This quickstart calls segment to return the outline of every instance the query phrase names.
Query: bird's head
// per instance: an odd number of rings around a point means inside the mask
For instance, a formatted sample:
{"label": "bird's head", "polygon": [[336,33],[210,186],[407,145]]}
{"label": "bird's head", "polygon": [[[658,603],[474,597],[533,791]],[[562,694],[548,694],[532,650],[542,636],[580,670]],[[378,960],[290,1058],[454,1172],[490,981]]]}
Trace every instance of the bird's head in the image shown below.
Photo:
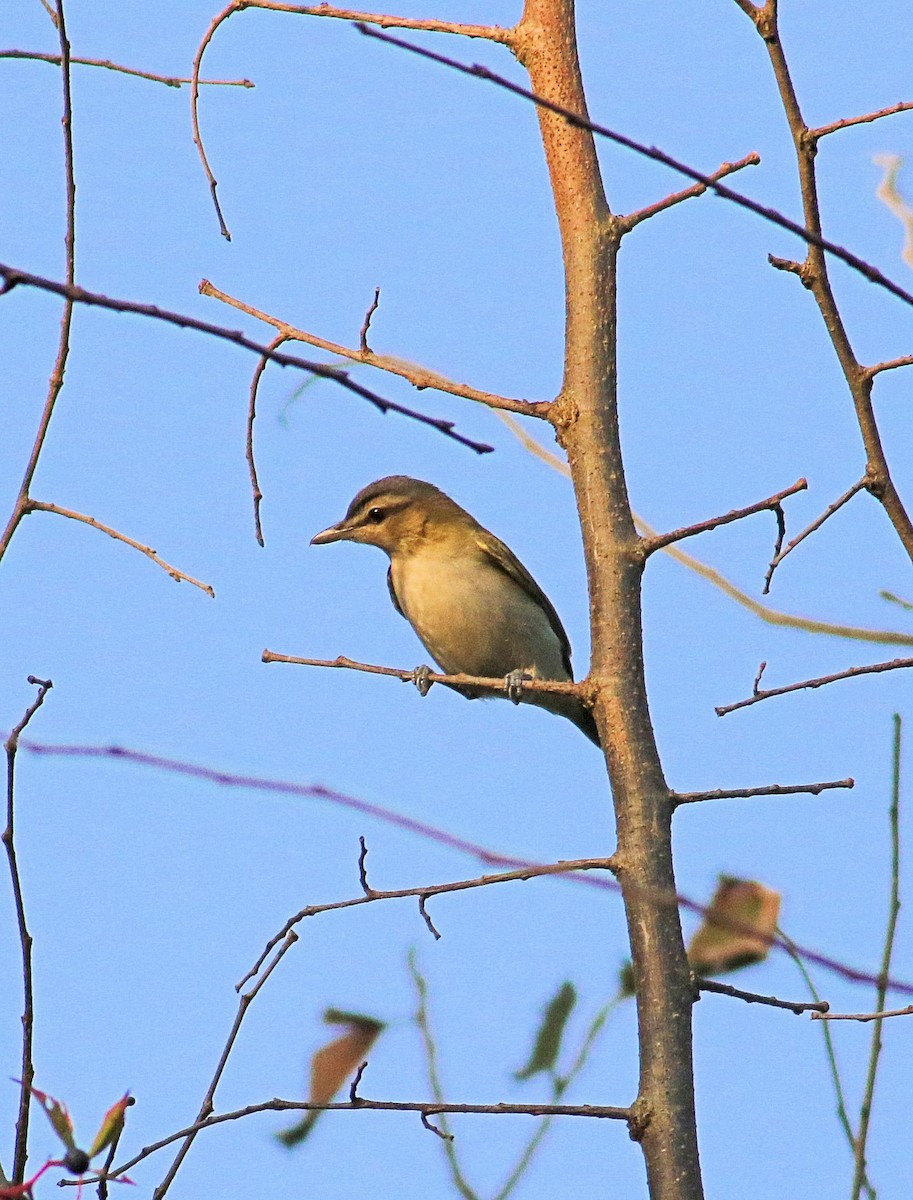
{"label": "bird's head", "polygon": [[378,546],[390,555],[415,549],[422,541],[445,537],[456,530],[476,525],[472,517],[434,485],[406,476],[389,476],[368,485],[355,496],[342,520],[315,535],[311,540],[312,546],[345,540]]}

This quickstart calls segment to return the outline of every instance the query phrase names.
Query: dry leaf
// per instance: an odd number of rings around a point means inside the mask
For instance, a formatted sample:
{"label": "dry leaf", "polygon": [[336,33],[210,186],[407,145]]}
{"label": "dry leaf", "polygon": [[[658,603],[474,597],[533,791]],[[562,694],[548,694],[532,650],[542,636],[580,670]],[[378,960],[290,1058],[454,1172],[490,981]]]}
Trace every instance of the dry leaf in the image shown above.
{"label": "dry leaf", "polygon": [[690,965],[696,975],[713,975],[730,971],[761,961],[767,956],[777,925],[781,898],[780,894],[755,881],[737,879],[723,876],[700,926],[692,938],[687,952]]}

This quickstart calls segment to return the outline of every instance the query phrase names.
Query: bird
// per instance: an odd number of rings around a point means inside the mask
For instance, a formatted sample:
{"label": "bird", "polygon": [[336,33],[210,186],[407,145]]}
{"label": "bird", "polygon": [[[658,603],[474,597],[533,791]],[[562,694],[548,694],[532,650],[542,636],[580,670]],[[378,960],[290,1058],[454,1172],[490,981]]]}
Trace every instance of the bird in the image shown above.
{"label": "bird", "polygon": [[[343,519],[312,537],[312,546],[347,541],[377,546],[389,556],[388,589],[395,610],[407,619],[427,650],[444,674],[464,673],[482,677],[505,677],[505,695],[518,704],[521,700],[569,719],[596,745],[601,745],[592,711],[576,696],[521,689],[521,679],[573,681],[569,639],[551,602],[512,550],[437,486],[405,475],[392,475],[368,484],[352,500]],[[427,693],[429,668],[417,667],[412,677],[422,694]],[[472,687],[449,685],[471,700],[485,694]]]}

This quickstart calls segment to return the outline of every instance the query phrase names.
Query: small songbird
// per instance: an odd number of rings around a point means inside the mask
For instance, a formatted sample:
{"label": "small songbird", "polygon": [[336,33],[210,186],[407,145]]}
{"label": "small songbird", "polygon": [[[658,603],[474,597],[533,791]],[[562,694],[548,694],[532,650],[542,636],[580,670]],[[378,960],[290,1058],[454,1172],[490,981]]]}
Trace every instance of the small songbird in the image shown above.
{"label": "small songbird", "polygon": [[[388,586],[394,608],[407,619],[444,674],[464,673],[484,677],[505,677],[505,694],[568,718],[593,742],[600,745],[596,724],[589,709],[575,696],[520,690],[521,678],[572,681],[570,643],[553,605],[511,550],[436,486],[407,476],[389,476],[368,485],[355,496],[342,520],[312,537],[311,544],[319,545],[346,540],[378,546],[389,555]],[[427,692],[426,668],[417,668],[414,681]],[[483,694],[467,686],[455,688],[471,700]]]}

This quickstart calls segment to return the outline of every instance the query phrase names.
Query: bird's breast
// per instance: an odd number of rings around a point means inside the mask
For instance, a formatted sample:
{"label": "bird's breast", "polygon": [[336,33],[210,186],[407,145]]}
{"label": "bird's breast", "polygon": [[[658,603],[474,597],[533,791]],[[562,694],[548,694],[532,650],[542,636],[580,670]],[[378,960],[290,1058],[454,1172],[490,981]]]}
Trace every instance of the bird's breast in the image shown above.
{"label": "bird's breast", "polygon": [[518,668],[540,678],[567,680],[560,641],[542,607],[514,580],[483,556],[451,554],[434,548],[391,560],[392,583],[401,608],[430,654],[446,673],[465,673],[499,678]]}

